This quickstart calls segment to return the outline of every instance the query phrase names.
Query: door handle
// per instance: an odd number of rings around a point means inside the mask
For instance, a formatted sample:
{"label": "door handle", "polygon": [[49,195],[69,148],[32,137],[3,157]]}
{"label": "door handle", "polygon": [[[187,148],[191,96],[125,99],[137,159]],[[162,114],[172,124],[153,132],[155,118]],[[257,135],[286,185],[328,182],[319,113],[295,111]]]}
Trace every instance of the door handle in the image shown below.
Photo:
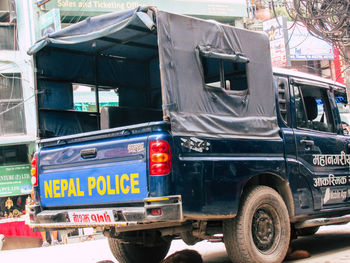
{"label": "door handle", "polygon": [[304,139],[300,140],[300,143],[305,145],[308,146],[313,146],[314,145],[314,141],[312,140],[307,140]]}
{"label": "door handle", "polygon": [[97,155],[97,149],[95,148],[91,148],[87,149],[84,149],[80,151],[80,154],[83,159],[91,158],[95,158]]}

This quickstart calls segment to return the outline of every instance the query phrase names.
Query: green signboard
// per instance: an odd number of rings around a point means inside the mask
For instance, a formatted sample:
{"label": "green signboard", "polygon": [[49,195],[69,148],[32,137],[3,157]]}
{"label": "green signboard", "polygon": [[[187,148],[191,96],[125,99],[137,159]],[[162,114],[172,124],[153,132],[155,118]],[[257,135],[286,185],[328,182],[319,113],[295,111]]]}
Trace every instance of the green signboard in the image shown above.
{"label": "green signboard", "polygon": [[60,16],[60,12],[58,8],[53,8],[55,9],[52,9],[47,13],[41,16],[39,22],[40,22],[40,26],[41,36],[45,36],[52,33],[57,31],[61,29]]}
{"label": "green signboard", "polygon": [[80,17],[95,15],[108,12],[131,9],[141,6],[154,6],[162,10],[175,13],[199,16],[218,17],[247,17],[247,9],[246,0],[166,0],[141,0],[137,1],[123,0],[52,0],[45,4],[45,9],[49,10],[54,8],[58,8],[61,10],[61,14],[65,16],[82,16]]}
{"label": "green signboard", "polygon": [[31,166],[26,164],[24,165],[4,166],[0,167],[0,197],[30,194],[32,188],[30,170]]}

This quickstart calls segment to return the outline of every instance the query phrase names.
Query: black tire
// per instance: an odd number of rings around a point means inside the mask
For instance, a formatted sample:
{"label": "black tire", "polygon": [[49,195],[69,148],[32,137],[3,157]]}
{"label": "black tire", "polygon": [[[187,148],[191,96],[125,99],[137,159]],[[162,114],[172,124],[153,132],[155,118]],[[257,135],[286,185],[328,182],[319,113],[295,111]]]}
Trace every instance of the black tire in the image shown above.
{"label": "black tire", "polygon": [[225,220],[223,225],[224,239],[226,250],[232,262],[247,263],[249,262],[254,263],[260,262],[271,263],[283,262],[289,247],[291,230],[288,211],[284,202],[280,195],[272,188],[265,186],[258,186],[250,191],[243,199],[238,215],[233,219]]}
{"label": "black tire", "polygon": [[108,238],[108,242],[113,255],[117,259],[119,263],[141,263],[145,262],[154,263],[159,263],[167,254],[171,245],[171,241],[162,240],[158,242],[156,246],[148,246],[137,244],[124,243],[121,239],[113,238]]}
{"label": "black tire", "polygon": [[296,229],[296,232],[297,236],[306,236],[313,235],[319,230],[320,226],[317,226],[313,227],[309,227],[300,229]]}

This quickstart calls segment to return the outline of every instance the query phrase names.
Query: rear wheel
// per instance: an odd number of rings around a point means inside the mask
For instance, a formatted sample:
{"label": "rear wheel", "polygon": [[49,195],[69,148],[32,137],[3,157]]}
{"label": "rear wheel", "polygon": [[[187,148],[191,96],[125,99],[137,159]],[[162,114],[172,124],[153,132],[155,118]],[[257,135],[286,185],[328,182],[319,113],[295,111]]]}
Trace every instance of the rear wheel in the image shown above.
{"label": "rear wheel", "polygon": [[258,186],[249,192],[242,201],[242,205],[236,218],[225,221],[223,225],[225,247],[232,262],[260,262],[269,263],[282,262],[288,250],[290,241],[290,224],[288,211],[284,202],[280,195],[272,188],[265,186]]}
{"label": "rear wheel", "polygon": [[162,239],[157,240],[157,243],[152,245],[138,244],[133,244],[129,242],[125,242],[124,240],[116,238],[108,238],[108,242],[113,255],[120,263],[138,263],[142,262],[157,263],[164,259],[167,254],[171,244],[171,241]]}

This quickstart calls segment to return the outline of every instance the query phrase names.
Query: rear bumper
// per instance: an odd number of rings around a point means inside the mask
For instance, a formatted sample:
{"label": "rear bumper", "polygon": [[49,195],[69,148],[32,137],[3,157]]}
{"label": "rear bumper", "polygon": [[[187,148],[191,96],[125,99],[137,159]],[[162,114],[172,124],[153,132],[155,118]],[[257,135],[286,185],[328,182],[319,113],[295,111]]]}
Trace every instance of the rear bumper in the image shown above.
{"label": "rear bumper", "polygon": [[[150,198],[143,199],[144,203],[143,206],[133,207],[114,207],[94,208],[55,210],[43,210],[42,212],[40,205],[33,205],[29,206],[29,215],[30,221],[29,225],[33,228],[38,229],[63,229],[89,227],[110,227],[133,228],[138,225],[144,225],[147,229],[147,224],[168,222],[169,223],[179,223],[183,221],[183,217],[181,196],[164,196],[166,197]],[[152,215],[152,209],[156,209],[157,213]]]}

